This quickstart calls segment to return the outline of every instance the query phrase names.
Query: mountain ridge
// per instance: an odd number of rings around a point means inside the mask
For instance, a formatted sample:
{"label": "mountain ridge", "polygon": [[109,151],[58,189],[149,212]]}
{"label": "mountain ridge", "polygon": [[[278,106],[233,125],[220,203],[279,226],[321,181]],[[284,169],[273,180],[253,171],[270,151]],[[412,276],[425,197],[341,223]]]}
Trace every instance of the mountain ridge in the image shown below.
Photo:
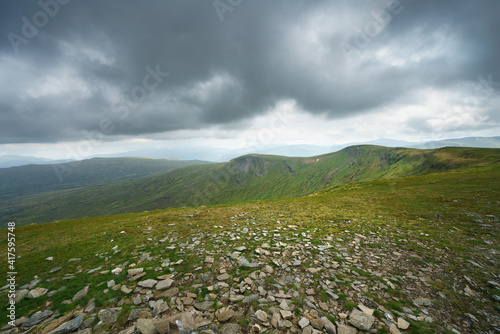
{"label": "mountain ridge", "polygon": [[2,218],[14,219],[26,224],[56,220],[151,210],[172,207],[195,206],[268,199],[276,199],[303,196],[328,187],[349,183],[382,179],[389,179],[440,172],[468,166],[500,162],[500,149],[452,148],[445,148],[434,150],[421,150],[401,148],[388,148],[377,146],[353,146],[337,152],[313,157],[288,157],[250,154],[221,163],[188,166],[163,173],[130,180],[124,180],[102,185],[93,185],[83,188],[46,192],[42,194],[19,197],[1,205]]}

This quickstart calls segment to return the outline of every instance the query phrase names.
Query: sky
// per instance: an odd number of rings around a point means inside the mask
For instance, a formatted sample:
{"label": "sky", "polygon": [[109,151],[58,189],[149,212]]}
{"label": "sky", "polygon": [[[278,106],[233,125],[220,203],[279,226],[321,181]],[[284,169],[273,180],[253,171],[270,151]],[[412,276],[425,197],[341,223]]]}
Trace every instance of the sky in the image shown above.
{"label": "sky", "polygon": [[496,0],[314,0],[197,0],[105,0],[24,0],[0,2],[0,155],[12,154],[31,155],[55,159],[82,159],[86,157],[157,148],[251,148],[302,144],[326,146],[385,138],[413,141],[423,141],[474,136],[498,136],[500,132],[500,1]]}

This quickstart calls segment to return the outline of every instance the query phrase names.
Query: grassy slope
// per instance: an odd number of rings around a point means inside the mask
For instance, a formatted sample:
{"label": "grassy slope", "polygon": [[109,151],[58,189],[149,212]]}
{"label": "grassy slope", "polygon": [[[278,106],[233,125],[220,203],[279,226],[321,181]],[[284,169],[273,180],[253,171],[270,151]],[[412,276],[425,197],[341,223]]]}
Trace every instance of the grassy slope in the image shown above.
{"label": "grassy slope", "polygon": [[7,168],[0,168],[0,200],[4,201],[23,195],[40,193],[57,190],[81,187],[140,177],[168,171],[173,169],[190,165],[202,164],[207,162],[163,159],[135,158],[94,158],[86,160],[54,165],[30,165]]}
{"label": "grassy slope", "polygon": [[355,146],[330,154],[309,158],[293,158],[277,156],[250,155],[237,158],[227,163],[185,167],[167,173],[139,179],[117,182],[110,184],[56,192],[35,196],[27,196],[17,205],[1,208],[5,213],[0,218],[17,220],[20,225],[63,219],[86,217],[157,209],[162,208],[226,203],[262,199],[271,199],[302,196],[333,185],[339,185],[352,182],[391,178],[429,173],[467,166],[500,161],[500,149],[447,148],[435,150],[418,150],[372,146]]}
{"label": "grassy slope", "polygon": [[[500,163],[462,168],[446,172],[402,178],[379,180],[336,186],[304,197],[195,208],[181,208],[143,213],[75,220],[21,227],[16,230],[17,239],[16,252],[23,257],[17,260],[18,283],[23,284],[31,280],[36,273],[43,279],[48,278],[47,271],[57,264],[44,261],[47,256],[55,256],[68,272],[72,272],[78,264],[84,268],[93,268],[103,265],[103,260],[94,254],[110,251],[110,240],[114,238],[121,252],[113,256],[112,263],[124,263],[140,244],[152,246],[155,240],[174,230],[183,238],[189,238],[194,231],[214,231],[213,225],[229,227],[234,224],[234,217],[241,214],[252,215],[257,221],[268,222],[269,229],[273,229],[278,219],[301,226],[301,230],[313,232],[313,238],[321,239],[325,233],[332,233],[337,237],[348,241],[353,239],[356,233],[367,235],[374,233],[380,237],[386,247],[412,252],[416,256],[408,259],[419,265],[433,264],[444,268],[448,276],[430,284],[439,288],[446,297],[435,301],[437,309],[455,313],[457,318],[468,312],[476,315],[482,324],[487,323],[477,311],[482,308],[494,313],[493,304],[489,304],[482,299],[471,299],[455,292],[457,278],[467,275],[492,295],[494,291],[485,282],[500,274],[498,264],[484,259],[486,249],[500,251],[500,228],[497,222],[487,223],[492,216],[500,217]],[[18,306],[19,315],[44,304],[45,297]],[[63,284],[68,286],[67,292],[59,298],[69,298],[87,282],[69,282]],[[0,240],[0,256],[6,259],[6,237]],[[154,235],[145,233],[138,227],[146,224],[153,227]],[[82,257],[82,261],[76,264],[66,263],[71,257]],[[175,269],[181,272],[189,272],[194,268],[180,266]],[[108,276],[89,278],[97,283],[106,280]],[[472,260],[482,264],[483,268],[474,267],[466,260]],[[405,275],[398,267],[394,267],[393,275]],[[1,295],[1,305],[6,301],[6,295]],[[5,319],[3,307],[0,311],[0,318]],[[405,296],[397,295],[398,301]],[[55,281],[54,289],[60,284]],[[80,303],[85,306],[86,300]]]}

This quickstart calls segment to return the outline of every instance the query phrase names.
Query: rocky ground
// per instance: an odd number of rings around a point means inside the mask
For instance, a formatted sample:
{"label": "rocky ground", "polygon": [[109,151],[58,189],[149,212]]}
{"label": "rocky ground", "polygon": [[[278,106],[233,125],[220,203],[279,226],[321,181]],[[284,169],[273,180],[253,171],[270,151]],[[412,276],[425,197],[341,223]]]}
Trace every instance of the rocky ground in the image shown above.
{"label": "rocky ground", "polygon": [[[225,225],[212,224],[202,230],[196,224],[182,226],[190,233],[179,233],[181,226],[171,222],[169,232],[157,233],[155,225],[146,221],[136,227],[142,235],[131,248],[122,249],[119,241],[132,231],[126,230],[102,236],[106,251],[63,261],[55,256],[45,259],[54,266],[47,273],[35,273],[32,281],[20,286],[16,294],[17,306],[39,298],[46,298],[43,305],[17,317],[14,327],[6,325],[1,333],[135,333],[152,334],[177,333],[224,334],[273,332],[278,333],[433,333],[500,333],[500,317],[499,313],[500,285],[498,253],[487,234],[484,242],[470,253],[478,256],[463,257],[453,254],[439,243],[439,235],[431,235],[417,228],[406,227],[396,222],[377,224],[359,219],[331,221],[320,225],[293,221],[280,213],[259,216],[243,213],[232,217]],[[77,292],[59,304],[55,301],[72,281],[82,282]],[[499,222],[496,217],[482,217],[480,228],[486,231]],[[96,267],[84,267],[85,257],[97,258],[101,264]],[[460,226],[445,232],[453,241],[453,233],[460,233]],[[326,224],[337,227],[334,234]],[[96,290],[101,297],[89,297]],[[466,306],[473,302],[473,311]]]}

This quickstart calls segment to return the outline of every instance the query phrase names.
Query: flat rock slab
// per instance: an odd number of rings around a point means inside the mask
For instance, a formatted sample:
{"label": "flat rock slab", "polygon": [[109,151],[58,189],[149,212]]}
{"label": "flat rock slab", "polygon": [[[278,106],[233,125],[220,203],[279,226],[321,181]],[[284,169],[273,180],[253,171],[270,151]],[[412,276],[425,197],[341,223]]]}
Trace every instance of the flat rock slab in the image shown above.
{"label": "flat rock slab", "polygon": [[145,268],[135,268],[127,270],[128,277],[129,276],[134,276],[138,274],[143,273],[144,269]]}
{"label": "flat rock slab", "polygon": [[136,333],[147,334],[157,334],[159,333],[155,325],[155,320],[151,319],[138,319],[135,326],[135,331]]}
{"label": "flat rock slab", "polygon": [[146,288],[152,288],[159,282],[156,280],[152,279],[148,279],[143,281],[138,282],[138,286]]}
{"label": "flat rock slab", "polygon": [[206,311],[210,309],[214,304],[214,302],[212,301],[204,301],[200,303],[197,303],[193,306],[197,309],[201,311]]}
{"label": "flat rock slab", "polygon": [[357,332],[356,328],[350,327],[352,326],[344,325],[338,325],[337,328],[337,334],[356,334]]}
{"label": "flat rock slab", "polygon": [[83,321],[83,315],[79,315],[72,320],[64,323],[49,333],[50,334],[65,334],[70,333],[74,331],[79,328]]}
{"label": "flat rock slab", "polygon": [[223,274],[222,274],[218,276],[217,275],[217,280],[222,281],[228,280],[230,278],[229,274],[225,273]]}
{"label": "flat rock slab", "polygon": [[83,288],[83,289],[76,293],[72,299],[73,302],[83,299],[88,293],[89,289],[89,286],[87,286]]}
{"label": "flat rock slab", "polygon": [[100,323],[101,325],[113,323],[117,321],[118,317],[122,311],[122,307],[118,307],[116,308],[104,309],[99,312],[98,315],[100,322],[98,324]]}
{"label": "flat rock slab", "polygon": [[229,324],[225,324],[219,329],[219,333],[222,334],[237,334],[241,333],[241,329],[239,325],[237,324],[231,323],[227,323]]}
{"label": "flat rock slab", "polygon": [[29,292],[27,295],[28,298],[37,298],[41,296],[46,294],[48,291],[48,289],[38,287],[40,288],[36,288],[30,291]]}
{"label": "flat rock slab", "polygon": [[372,326],[375,320],[376,319],[372,316],[363,312],[357,310],[353,310],[351,314],[350,313],[349,323],[355,327],[359,329],[369,331]]}
{"label": "flat rock slab", "polygon": [[169,289],[172,285],[174,281],[171,279],[166,279],[159,281],[156,285],[156,290],[162,290]]}
{"label": "flat rock slab", "polygon": [[203,326],[207,326],[212,322],[202,317],[199,313],[195,311],[189,312],[184,312],[171,316],[167,318],[163,318],[155,323],[156,328],[160,334],[169,332],[164,332],[168,327],[170,330],[175,329],[180,330],[178,331],[193,329]]}
{"label": "flat rock slab", "polygon": [[22,327],[30,327],[35,325],[39,323],[43,320],[44,320],[53,314],[53,311],[49,310],[44,310],[46,311],[39,311],[32,315],[27,321],[22,324]]}

